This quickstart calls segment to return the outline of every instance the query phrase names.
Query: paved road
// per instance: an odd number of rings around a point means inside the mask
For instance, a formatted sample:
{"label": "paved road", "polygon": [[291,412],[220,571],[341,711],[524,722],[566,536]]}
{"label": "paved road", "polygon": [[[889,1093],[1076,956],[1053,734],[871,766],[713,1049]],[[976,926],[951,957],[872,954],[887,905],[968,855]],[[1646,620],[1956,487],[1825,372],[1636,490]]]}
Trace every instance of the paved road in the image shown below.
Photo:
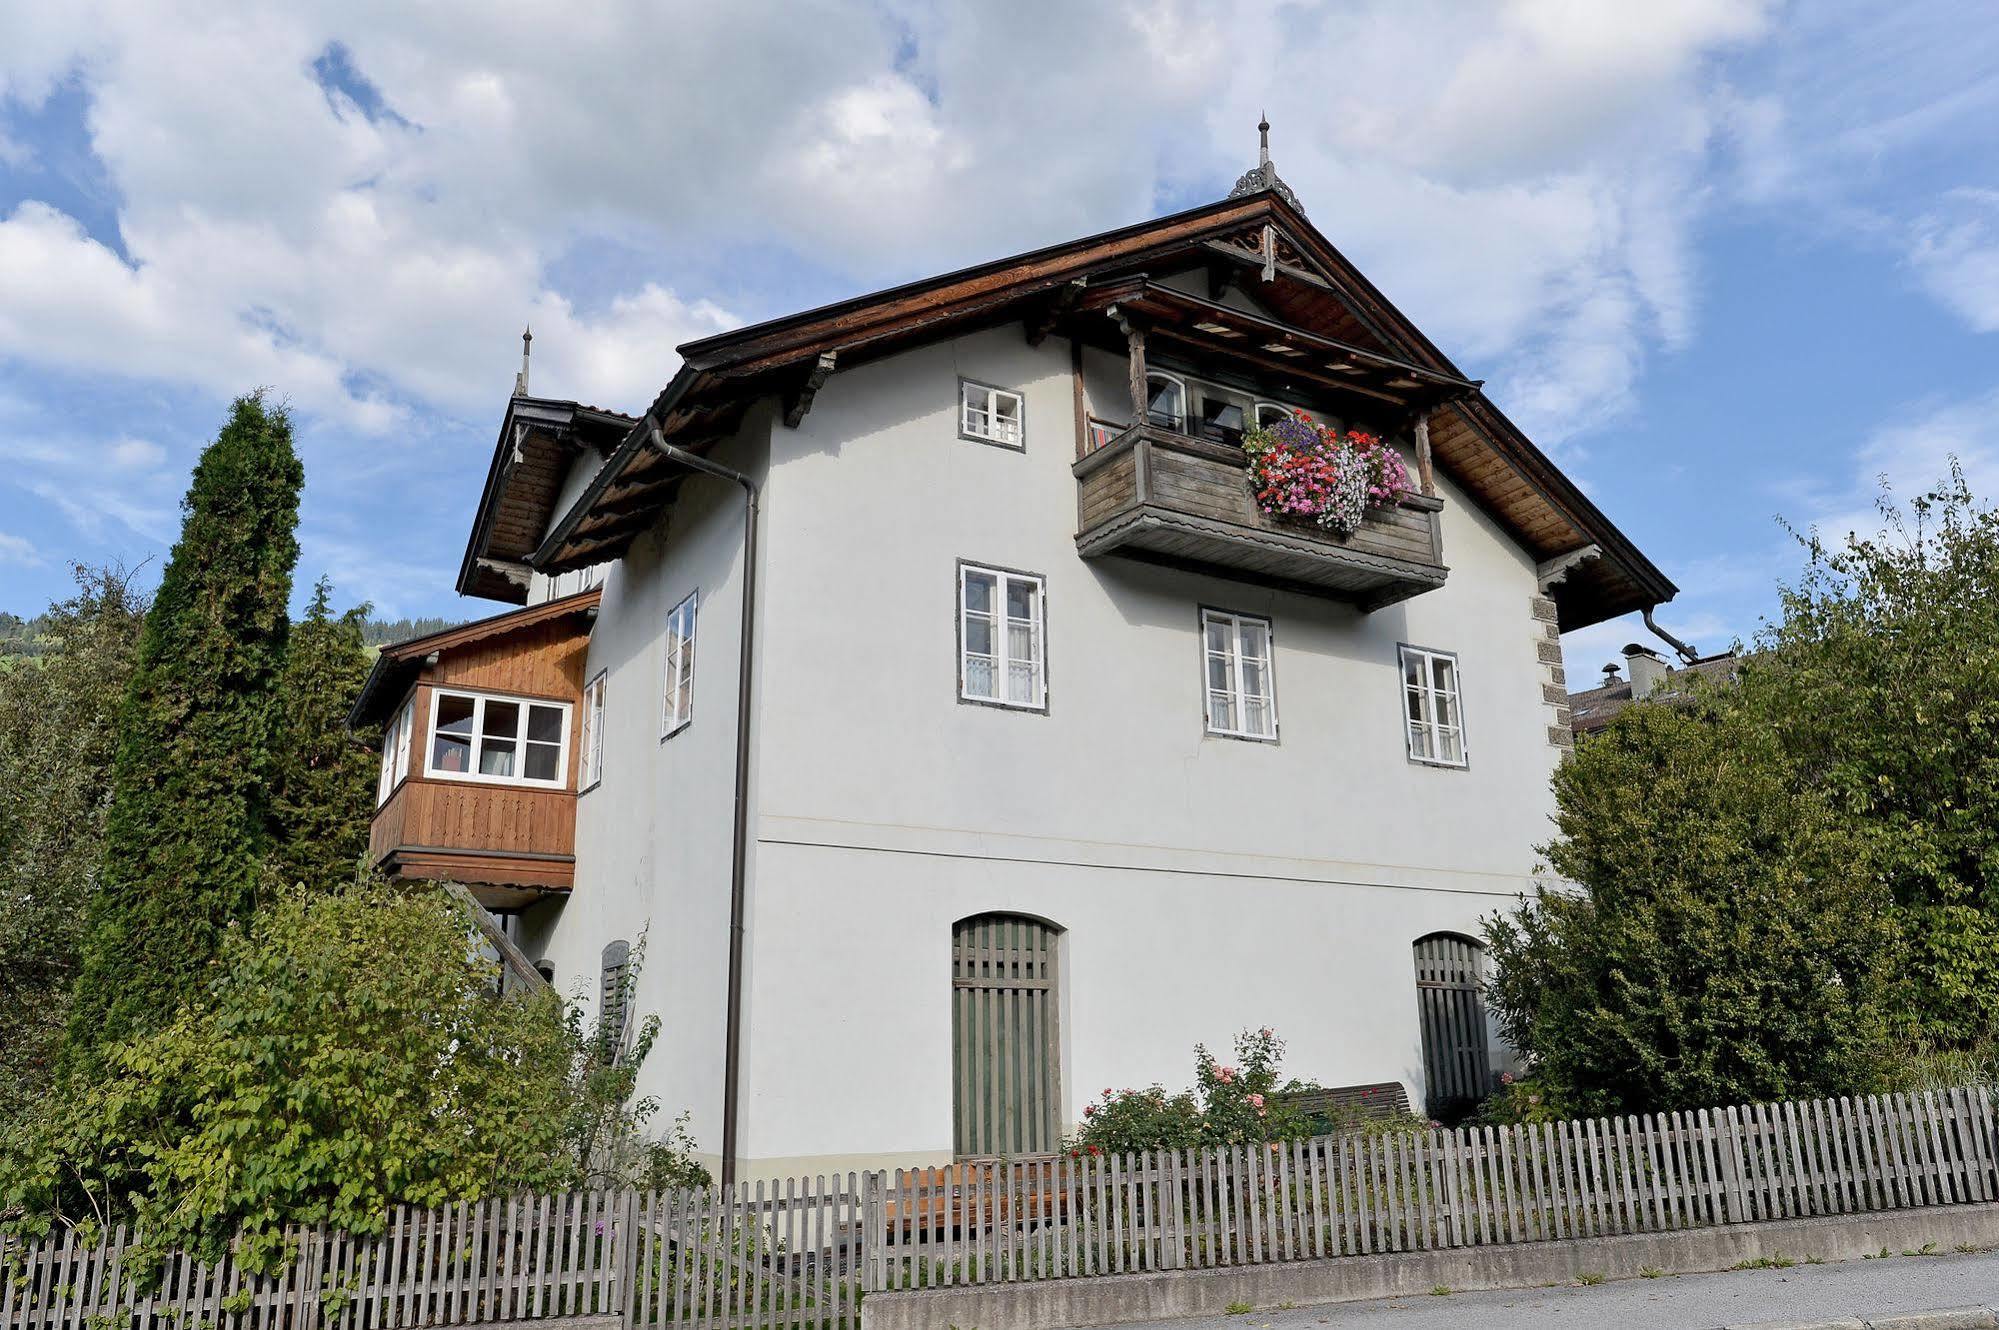
{"label": "paved road", "polygon": [[1629,1280],[1588,1287],[1463,1293],[1300,1308],[1217,1318],[1153,1322],[1132,1330],[1312,1330],[1324,1325],[1340,1330],[1524,1330],[1590,1330],[1611,1325],[1618,1330],[1703,1330],[1742,1322],[1863,1316],[1984,1305],[1999,1307],[1999,1253],[1888,1258],[1812,1266]]}

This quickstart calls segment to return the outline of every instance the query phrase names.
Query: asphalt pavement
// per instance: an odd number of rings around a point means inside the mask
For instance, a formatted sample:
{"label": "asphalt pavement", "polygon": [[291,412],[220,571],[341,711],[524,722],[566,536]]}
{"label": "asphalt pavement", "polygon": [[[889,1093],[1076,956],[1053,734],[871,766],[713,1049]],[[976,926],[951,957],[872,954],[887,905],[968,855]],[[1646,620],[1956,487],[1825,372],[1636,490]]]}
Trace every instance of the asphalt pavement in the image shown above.
{"label": "asphalt pavement", "polygon": [[1126,1330],[1457,1330],[1596,1330],[1702,1330],[1765,1321],[1867,1317],[1984,1305],[1999,1307],[1999,1252],[1886,1257],[1881,1259],[1616,1281],[1592,1286],[1438,1294],[1365,1302],[1253,1311],[1242,1315],[1149,1322]]}

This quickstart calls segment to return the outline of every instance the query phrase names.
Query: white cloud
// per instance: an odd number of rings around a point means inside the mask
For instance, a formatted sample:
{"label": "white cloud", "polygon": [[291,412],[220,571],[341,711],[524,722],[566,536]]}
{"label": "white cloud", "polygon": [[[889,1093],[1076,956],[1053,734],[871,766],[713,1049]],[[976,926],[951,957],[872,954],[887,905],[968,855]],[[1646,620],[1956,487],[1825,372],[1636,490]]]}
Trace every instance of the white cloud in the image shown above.
{"label": "white cloud", "polygon": [[1999,189],[1959,189],[1945,195],[1938,208],[1919,219],[1915,227],[1910,260],[1927,290],[1978,332],[1999,331]]}
{"label": "white cloud", "polygon": [[0,564],[13,564],[23,566],[40,566],[44,561],[36,547],[28,539],[0,531]]}
{"label": "white cloud", "polygon": [[114,441],[107,450],[107,459],[114,468],[124,471],[149,471],[159,466],[165,460],[166,452],[163,446],[148,440],[128,437]]}

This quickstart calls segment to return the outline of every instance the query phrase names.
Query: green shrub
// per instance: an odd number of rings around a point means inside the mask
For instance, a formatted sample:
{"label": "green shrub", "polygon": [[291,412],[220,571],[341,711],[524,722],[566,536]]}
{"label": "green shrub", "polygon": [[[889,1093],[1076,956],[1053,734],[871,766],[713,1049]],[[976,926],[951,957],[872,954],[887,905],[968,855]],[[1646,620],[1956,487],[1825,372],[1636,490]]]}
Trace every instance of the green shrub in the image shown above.
{"label": "green shrub", "polygon": [[[651,1150],[626,1148],[652,1106],[620,1106],[630,1089],[631,1064],[607,1076],[579,1016],[546,988],[500,1000],[495,969],[474,949],[468,919],[442,890],[370,883],[333,895],[288,891],[224,941],[216,983],[157,1032],[103,1048],[106,1076],[69,1080],[45,1110],[0,1140],[0,1211],[24,1237],[64,1224],[130,1219],[146,1234],[149,1253],[184,1248],[212,1260],[240,1230],[238,1257],[253,1272],[284,1259],[283,1225],[328,1222],[357,1233],[380,1232],[388,1207],[657,1178],[672,1163]],[[636,1180],[611,1171],[633,1163],[648,1173]],[[657,1022],[649,1022],[635,1055],[642,1057]]]}

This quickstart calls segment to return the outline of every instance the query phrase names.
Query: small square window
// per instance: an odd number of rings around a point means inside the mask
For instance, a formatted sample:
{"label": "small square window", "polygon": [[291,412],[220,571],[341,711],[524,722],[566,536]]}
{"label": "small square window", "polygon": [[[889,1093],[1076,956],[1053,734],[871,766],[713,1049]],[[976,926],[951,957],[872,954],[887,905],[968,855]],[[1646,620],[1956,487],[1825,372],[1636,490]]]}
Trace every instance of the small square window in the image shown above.
{"label": "small square window", "polygon": [[961,379],[961,436],[1015,448],[1022,448],[1024,437],[1024,403],[1021,394]]}

